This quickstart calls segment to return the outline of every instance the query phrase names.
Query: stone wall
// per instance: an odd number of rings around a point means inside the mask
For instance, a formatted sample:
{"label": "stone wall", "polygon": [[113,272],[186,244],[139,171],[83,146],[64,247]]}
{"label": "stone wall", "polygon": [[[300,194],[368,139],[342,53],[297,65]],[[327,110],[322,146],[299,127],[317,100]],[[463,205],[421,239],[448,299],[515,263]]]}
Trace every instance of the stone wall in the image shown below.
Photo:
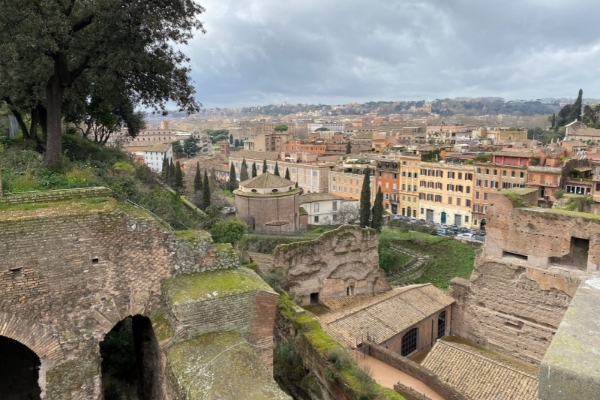
{"label": "stone wall", "polygon": [[470,281],[458,278],[453,279],[450,284],[449,293],[457,302],[453,305],[452,322],[452,333],[504,354],[514,357],[534,365],[539,365],[568,306],[580,279],[575,273],[558,269],[552,269],[546,271],[479,257],[475,262],[475,267]]}
{"label": "stone wall", "polygon": [[383,270],[379,269],[378,240],[376,232],[370,229],[363,229],[352,226],[343,226],[335,230],[325,233],[315,240],[278,246],[275,251],[273,264],[274,268],[280,270],[286,277],[289,292],[293,293],[304,304],[309,304],[311,300],[311,294],[318,293],[319,298],[337,297],[370,293],[380,293],[390,289]]}
{"label": "stone wall", "polygon": [[[424,383],[446,400],[465,400],[465,397],[459,393],[453,388],[438,378],[436,374],[424,367],[383,347],[372,342],[367,342],[368,355],[389,365]],[[417,397],[417,394],[412,392],[409,388],[403,385],[397,385],[395,390],[407,398],[412,398]]]}
{"label": "stone wall", "polygon": [[68,200],[86,198],[112,197],[112,190],[102,187],[90,187],[92,188],[69,189],[45,191],[6,195],[2,196],[0,191],[0,204],[4,204],[8,205],[15,204],[23,204],[42,203]]}
{"label": "stone wall", "polygon": [[[162,293],[163,282],[185,276],[202,276],[221,271],[237,271],[240,263],[230,245],[214,245],[206,232],[170,232],[154,219],[139,209],[107,199],[100,202],[77,200],[47,205],[29,210],[9,209],[0,213],[0,335],[16,340],[33,350],[41,359],[39,382],[43,399],[92,400],[101,398],[99,341],[120,321],[129,316],[143,315],[152,319],[161,350],[157,360],[143,359],[144,365],[153,365],[160,379],[152,384],[159,387],[158,399],[171,399],[173,382],[165,380],[166,346],[177,342],[172,338],[198,333],[180,323],[170,324],[158,314],[171,314]],[[267,366],[272,364],[272,330],[277,295],[256,276],[263,288],[244,287],[245,293],[223,298],[218,306],[219,313],[215,312],[216,303],[202,300],[189,310],[176,309],[177,317],[191,324],[200,321],[217,332],[230,328],[229,322],[239,316],[238,329]],[[143,351],[151,358],[155,358],[156,347]],[[104,192],[98,189],[95,194],[104,198]],[[36,193],[36,202],[42,201]]]}
{"label": "stone wall", "polygon": [[[487,223],[487,231],[486,244],[484,250],[486,256],[497,258],[508,257],[521,257],[530,267],[547,268],[553,264],[563,266],[567,268],[591,271],[598,271],[600,267],[600,219],[597,215],[533,207],[515,208],[508,197],[500,193],[490,193],[488,210],[486,215]],[[588,247],[585,255],[578,255],[579,245],[582,240]]]}

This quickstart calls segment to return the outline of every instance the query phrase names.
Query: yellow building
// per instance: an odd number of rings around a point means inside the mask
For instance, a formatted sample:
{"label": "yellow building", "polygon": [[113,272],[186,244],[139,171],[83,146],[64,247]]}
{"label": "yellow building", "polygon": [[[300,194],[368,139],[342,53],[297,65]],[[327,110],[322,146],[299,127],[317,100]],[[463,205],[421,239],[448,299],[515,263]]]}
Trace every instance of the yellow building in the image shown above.
{"label": "yellow building", "polygon": [[403,155],[399,157],[400,166],[399,187],[400,214],[404,216],[419,218],[425,218],[418,216],[419,204],[419,191],[420,155]]}
{"label": "yellow building", "polygon": [[[335,170],[329,171],[329,192],[338,196],[350,199],[360,200],[360,195],[364,179],[364,168],[369,166],[369,164],[365,164],[360,167],[352,170],[346,169]],[[374,203],[376,191],[374,168],[371,171],[370,179],[371,197],[371,203]]]}
{"label": "yellow building", "polygon": [[435,223],[471,227],[473,222],[472,213],[473,173],[473,165],[447,164],[440,162],[420,162],[419,189],[419,217]]}

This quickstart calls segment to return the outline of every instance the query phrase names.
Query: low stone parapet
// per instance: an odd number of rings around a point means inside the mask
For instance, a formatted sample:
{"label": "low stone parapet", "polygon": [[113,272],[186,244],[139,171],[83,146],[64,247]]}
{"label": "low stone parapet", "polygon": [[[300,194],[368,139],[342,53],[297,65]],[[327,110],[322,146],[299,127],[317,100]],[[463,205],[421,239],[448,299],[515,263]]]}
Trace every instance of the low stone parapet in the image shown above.
{"label": "low stone parapet", "polygon": [[104,187],[91,187],[89,188],[67,189],[30,192],[4,195],[0,197],[0,205],[10,205],[36,203],[41,203],[72,200],[75,199],[88,198],[113,197],[112,191]]}

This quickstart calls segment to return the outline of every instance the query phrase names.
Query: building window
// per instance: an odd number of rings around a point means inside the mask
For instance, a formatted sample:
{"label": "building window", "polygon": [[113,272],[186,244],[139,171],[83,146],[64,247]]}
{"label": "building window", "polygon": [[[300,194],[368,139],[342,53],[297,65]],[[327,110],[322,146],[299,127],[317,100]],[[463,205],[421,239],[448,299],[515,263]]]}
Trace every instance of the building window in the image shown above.
{"label": "building window", "polygon": [[502,176],[505,177],[507,176],[507,171],[505,170],[502,171]]}
{"label": "building window", "polygon": [[319,216],[315,216],[314,218],[314,222],[317,223],[319,222]]}
{"label": "building window", "polygon": [[448,199],[448,204],[450,204],[451,206],[452,202],[452,197],[449,196]]}
{"label": "building window", "polygon": [[511,171],[511,177],[513,177],[514,179],[515,175],[515,171]]}
{"label": "building window", "polygon": [[424,214],[424,208],[421,208],[420,211],[421,214]]}
{"label": "building window", "polygon": [[468,223],[469,221],[469,216],[468,215],[464,217],[465,221],[465,223]]}
{"label": "building window", "polygon": [[495,176],[498,175],[498,172],[495,168],[493,171],[493,175]]}
{"label": "building window", "polygon": [[520,172],[520,178],[523,179],[524,177],[524,172]]}
{"label": "building window", "polygon": [[465,173],[465,180],[471,180],[472,182],[473,178],[473,174],[469,173]]}
{"label": "building window", "polygon": [[336,191],[336,186],[334,185],[332,185],[332,191]]}
{"label": "building window", "polygon": [[485,174],[488,175],[489,175],[489,169],[486,168],[485,170]]}
{"label": "building window", "polygon": [[440,202],[441,204],[442,200],[442,196],[440,195],[436,195],[435,198],[435,202]]}
{"label": "building window", "polygon": [[438,339],[443,337],[444,335],[445,337],[446,316],[446,311],[444,311],[439,314],[438,319],[438,328],[437,337]]}
{"label": "building window", "polygon": [[488,200],[488,193],[486,192],[484,192],[483,200],[484,198],[484,200]]}
{"label": "building window", "polygon": [[333,211],[337,211],[337,201],[334,201],[332,204],[332,209]]}
{"label": "building window", "polygon": [[442,188],[442,183],[440,182],[436,182],[435,188],[441,190]]}
{"label": "building window", "polygon": [[467,199],[466,202],[466,206],[470,208],[471,206],[471,200]]}
{"label": "building window", "polygon": [[475,212],[479,212],[479,204],[475,204],[473,210]]}
{"label": "building window", "polygon": [[480,197],[480,193],[481,192],[477,191],[475,193],[475,199],[479,199]]}
{"label": "building window", "polygon": [[412,353],[417,350],[418,328],[413,328],[404,335],[401,342],[401,355],[406,356]]}

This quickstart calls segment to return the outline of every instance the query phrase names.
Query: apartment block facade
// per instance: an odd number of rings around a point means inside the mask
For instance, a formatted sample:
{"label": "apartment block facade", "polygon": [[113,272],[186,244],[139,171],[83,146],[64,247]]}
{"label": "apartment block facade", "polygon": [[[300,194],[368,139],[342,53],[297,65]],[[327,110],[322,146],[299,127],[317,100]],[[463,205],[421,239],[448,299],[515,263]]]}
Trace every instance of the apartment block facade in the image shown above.
{"label": "apartment block facade", "polygon": [[418,214],[419,206],[419,192],[420,156],[416,155],[403,155],[399,158],[400,168],[399,182],[398,189],[399,187],[400,214],[404,216],[419,218]]}

